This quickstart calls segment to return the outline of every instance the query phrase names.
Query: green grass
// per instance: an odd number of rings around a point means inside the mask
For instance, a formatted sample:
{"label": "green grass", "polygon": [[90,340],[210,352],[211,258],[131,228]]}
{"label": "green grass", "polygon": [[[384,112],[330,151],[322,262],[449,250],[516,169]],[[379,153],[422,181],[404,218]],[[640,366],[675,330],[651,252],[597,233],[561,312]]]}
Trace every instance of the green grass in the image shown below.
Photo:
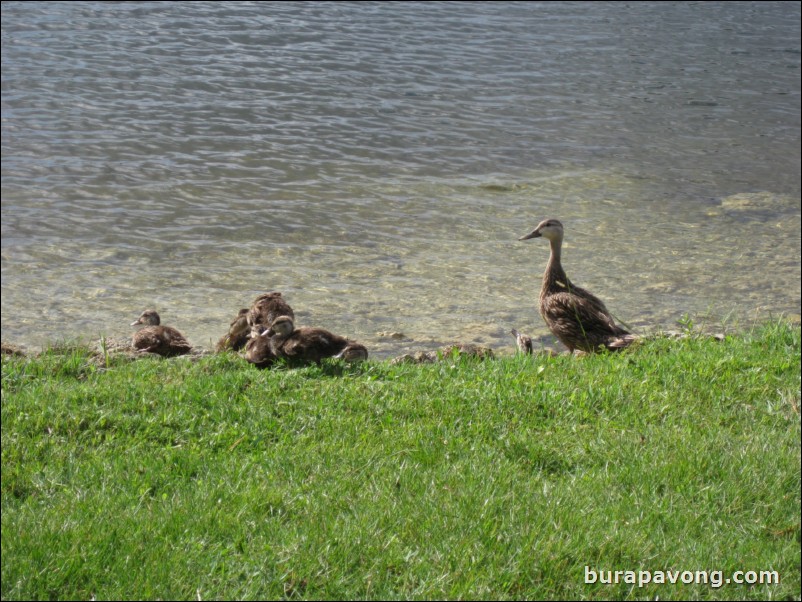
{"label": "green grass", "polygon": [[[800,329],[780,322],[719,342],[703,338],[651,341],[625,353],[579,357],[511,357],[482,362],[454,358],[432,365],[361,364],[258,371],[231,353],[191,361],[108,357],[99,364],[82,348],[57,349],[36,358],[4,358],[2,368],[2,599],[435,599],[800,599]],[[782,581],[773,585],[585,584],[585,570],[720,571],[725,579],[737,571],[775,570]]]}

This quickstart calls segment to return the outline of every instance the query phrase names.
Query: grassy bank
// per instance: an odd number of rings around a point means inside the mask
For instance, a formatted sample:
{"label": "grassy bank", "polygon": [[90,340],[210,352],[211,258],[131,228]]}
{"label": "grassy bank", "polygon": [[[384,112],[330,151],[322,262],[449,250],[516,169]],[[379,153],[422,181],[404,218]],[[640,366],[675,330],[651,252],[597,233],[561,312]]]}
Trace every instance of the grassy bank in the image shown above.
{"label": "grassy bank", "polygon": [[[33,358],[2,359],[2,599],[456,598],[675,599],[787,599],[800,597],[800,329],[780,322],[722,342],[699,338],[651,341],[627,353],[581,357],[511,357],[485,362],[453,359],[429,365],[362,364],[258,371],[233,354],[210,356],[197,361],[109,358],[107,367],[98,367],[83,349],[55,351]],[[724,580],[738,571],[776,571],[780,584],[627,584],[585,584],[586,566],[595,571],[720,571]]]}

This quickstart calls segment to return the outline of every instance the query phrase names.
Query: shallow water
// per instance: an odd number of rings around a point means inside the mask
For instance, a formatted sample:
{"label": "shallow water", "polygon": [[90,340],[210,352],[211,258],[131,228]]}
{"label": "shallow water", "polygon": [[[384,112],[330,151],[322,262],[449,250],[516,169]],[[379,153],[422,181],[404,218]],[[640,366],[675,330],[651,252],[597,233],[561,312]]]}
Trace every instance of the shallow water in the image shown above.
{"label": "shallow water", "polygon": [[[598,294],[621,320],[639,332],[672,327],[686,315],[696,323],[742,326],[774,314],[800,314],[800,9],[798,3],[583,4],[571,3],[276,4],[262,3],[9,3],[2,4],[2,339],[31,346],[72,338],[124,337],[143,308],[154,307],[196,345],[211,347],[240,308],[264,291],[281,290],[296,310],[299,323],[324,327],[364,342],[377,358],[457,340],[513,351],[509,328],[548,335],[535,306],[549,247],[542,240],[516,241],[545,216],[559,217],[567,227],[563,263],[572,280]],[[404,340],[380,335],[400,331]]]}

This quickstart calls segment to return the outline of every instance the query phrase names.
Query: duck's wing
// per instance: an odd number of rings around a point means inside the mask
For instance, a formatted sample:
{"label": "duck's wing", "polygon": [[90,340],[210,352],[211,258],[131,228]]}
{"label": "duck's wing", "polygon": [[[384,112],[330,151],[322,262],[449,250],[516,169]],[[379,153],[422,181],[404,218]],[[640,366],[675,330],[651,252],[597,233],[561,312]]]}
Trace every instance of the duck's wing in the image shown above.
{"label": "duck's wing", "polygon": [[166,326],[150,326],[137,331],[133,338],[133,344],[134,348],[141,352],[145,352],[156,353],[162,355],[179,355],[187,353],[191,350],[191,346],[182,334],[172,327]]}
{"label": "duck's wing", "polygon": [[280,355],[290,360],[319,362],[323,358],[332,357],[343,351],[348,345],[347,339],[320,328],[301,328],[293,332],[282,345]]}
{"label": "duck's wing", "polygon": [[179,354],[188,352],[191,350],[191,346],[184,336],[178,331],[176,329],[169,326],[164,326],[162,335],[165,343],[173,353]]}
{"label": "duck's wing", "polygon": [[617,331],[617,326],[602,302],[596,298],[590,299],[582,297],[572,293],[562,292],[549,295],[542,303],[544,313],[556,319],[565,319],[572,320],[582,323],[587,329]]}
{"label": "duck's wing", "polygon": [[135,349],[141,352],[153,352],[160,347],[162,343],[162,339],[159,333],[160,331],[159,327],[145,327],[134,333],[132,340],[132,344]]}
{"label": "duck's wing", "polygon": [[576,348],[588,351],[594,350],[602,345],[606,346],[610,338],[628,334],[625,330],[616,325],[613,319],[602,302],[597,300],[597,303],[570,293],[555,293],[544,299],[541,305],[541,311],[544,319],[552,332],[567,346],[572,349]]}
{"label": "duck's wing", "polygon": [[558,295],[562,293],[566,293],[570,296],[575,297],[577,303],[583,303],[588,306],[588,310],[601,313],[609,316],[609,312],[602,300],[589,291],[581,287],[575,285],[566,278],[565,283],[561,282],[557,282],[556,290],[551,291],[551,295]]}

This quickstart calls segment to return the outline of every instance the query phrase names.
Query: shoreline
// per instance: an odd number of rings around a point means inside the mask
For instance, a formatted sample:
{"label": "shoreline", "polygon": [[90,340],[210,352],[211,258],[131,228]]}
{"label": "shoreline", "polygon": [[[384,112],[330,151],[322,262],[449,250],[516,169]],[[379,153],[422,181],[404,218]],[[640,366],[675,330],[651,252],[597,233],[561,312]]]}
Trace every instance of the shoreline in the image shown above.
{"label": "shoreline", "polygon": [[[0,354],[3,358],[10,357],[35,358],[48,353],[57,353],[73,351],[81,351],[100,359],[123,356],[133,360],[161,356],[151,353],[139,353],[134,350],[129,339],[110,338],[90,342],[80,341],[66,341],[41,347],[41,351],[31,351],[29,347],[4,341],[0,342]],[[522,353],[517,350],[510,354],[486,345],[467,342],[457,342],[427,345],[422,341],[420,348],[398,355],[378,358],[370,355],[368,361],[395,363],[432,363],[445,357],[462,356],[472,356],[484,360],[500,359]],[[711,331],[699,329],[687,329],[683,331],[673,330],[660,330],[642,335],[639,340],[646,341],[661,338],[677,340],[687,338],[705,338],[721,342],[732,336],[742,336],[749,331],[745,329],[730,331]],[[530,355],[539,356],[571,355],[553,336],[532,339],[538,344]],[[242,352],[228,349],[220,351],[194,345],[189,353],[164,359],[188,358],[194,361],[207,357],[222,354],[232,354],[244,358]],[[773,320],[766,320],[751,327],[770,324],[780,321],[798,328],[802,327],[799,316],[784,316]]]}

